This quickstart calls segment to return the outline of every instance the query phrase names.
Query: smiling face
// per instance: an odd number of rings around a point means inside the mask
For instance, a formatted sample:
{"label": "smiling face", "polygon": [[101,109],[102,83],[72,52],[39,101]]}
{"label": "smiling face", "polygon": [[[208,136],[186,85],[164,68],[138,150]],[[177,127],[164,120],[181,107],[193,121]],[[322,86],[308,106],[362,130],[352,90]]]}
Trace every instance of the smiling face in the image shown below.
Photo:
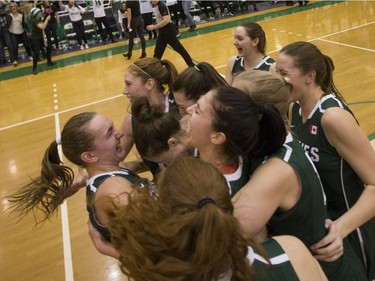
{"label": "smiling face", "polygon": [[201,96],[197,103],[187,109],[189,115],[189,119],[187,128],[189,136],[189,144],[191,147],[195,147],[201,150],[207,145],[211,143],[211,137],[214,132],[212,127],[213,117],[213,109],[212,104],[214,96],[213,92],[209,91],[206,95]]}
{"label": "smiling face", "polygon": [[175,101],[179,108],[179,110],[181,117],[188,115],[187,108],[195,104],[196,102],[197,101],[187,99],[185,94],[184,91],[174,91],[173,94]]}
{"label": "smiling face", "polygon": [[245,28],[241,26],[239,26],[235,29],[234,36],[234,40],[233,44],[234,44],[238,51],[238,55],[243,57],[250,53],[251,51],[256,50],[257,50],[257,45],[259,41],[259,39],[252,39],[248,34]]}
{"label": "smiling face", "polygon": [[307,74],[305,75],[294,65],[294,61],[292,57],[287,55],[283,53],[280,53],[276,60],[276,70],[279,75],[284,78],[293,85],[293,89],[290,98],[290,102],[297,101],[301,99],[301,95],[306,89],[306,83],[305,83]]}
{"label": "smiling face", "polygon": [[123,94],[127,96],[130,100],[131,103],[135,98],[148,96],[147,95],[147,91],[146,87],[141,78],[136,76],[129,70],[127,70],[125,74],[124,83],[125,81],[125,86],[123,90]]}
{"label": "smiling face", "polygon": [[120,141],[124,134],[119,130],[115,129],[112,121],[102,115],[97,114],[88,124],[88,129],[91,134],[95,136],[94,145],[94,149],[89,153],[95,154],[98,158],[98,162],[106,164],[117,164],[125,158],[125,152]]}

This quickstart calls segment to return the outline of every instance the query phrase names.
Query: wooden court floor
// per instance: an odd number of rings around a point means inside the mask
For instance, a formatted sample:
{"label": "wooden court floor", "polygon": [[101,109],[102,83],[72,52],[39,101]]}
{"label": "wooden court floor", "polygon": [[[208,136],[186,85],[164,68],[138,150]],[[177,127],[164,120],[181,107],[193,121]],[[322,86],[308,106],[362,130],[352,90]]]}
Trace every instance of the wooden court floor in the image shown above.
{"label": "wooden court floor", "polygon": [[[93,247],[87,233],[87,214],[85,208],[85,193],[81,191],[66,202],[56,217],[37,228],[33,227],[33,217],[28,217],[17,223],[14,216],[9,216],[7,196],[30,178],[37,175],[40,169],[40,161],[45,149],[71,116],[83,111],[95,111],[110,117],[118,127],[128,108],[128,99],[122,95],[124,70],[140,55],[140,49],[133,52],[134,59],[128,61],[120,54],[127,51],[123,42],[53,57],[57,65],[45,72],[43,63],[37,76],[31,75],[31,63],[20,64],[16,70],[13,66],[0,68],[0,263],[0,280],[5,281],[89,281],[103,280],[114,281],[127,280],[120,271],[116,260],[100,255]],[[223,20],[208,24],[199,25],[197,31],[192,33],[183,32],[180,39],[195,61],[207,61],[224,75],[227,59],[236,53],[233,43],[233,28],[242,21],[258,21],[267,34],[267,51],[274,58],[282,46],[295,41],[311,41],[334,60],[336,68],[334,75],[336,85],[340,89],[370,140],[375,139],[375,1],[349,1],[332,3],[322,2],[311,2],[305,7],[282,7]],[[181,72],[186,66],[184,62],[172,49],[167,49],[163,58],[171,60]],[[152,56],[153,42],[148,41],[147,55]],[[134,150],[129,159],[137,156]]]}

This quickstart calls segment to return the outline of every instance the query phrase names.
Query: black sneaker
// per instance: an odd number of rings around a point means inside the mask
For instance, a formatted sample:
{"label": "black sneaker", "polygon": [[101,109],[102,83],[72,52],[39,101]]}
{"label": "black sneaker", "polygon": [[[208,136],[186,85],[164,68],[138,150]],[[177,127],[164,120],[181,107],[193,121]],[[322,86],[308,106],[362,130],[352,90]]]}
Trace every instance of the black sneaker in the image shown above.
{"label": "black sneaker", "polygon": [[195,23],[194,25],[190,26],[190,29],[189,27],[188,32],[190,32],[195,31],[196,27]]}
{"label": "black sneaker", "polygon": [[47,62],[47,66],[52,66],[56,64],[57,63],[55,63],[51,61],[49,62]]}

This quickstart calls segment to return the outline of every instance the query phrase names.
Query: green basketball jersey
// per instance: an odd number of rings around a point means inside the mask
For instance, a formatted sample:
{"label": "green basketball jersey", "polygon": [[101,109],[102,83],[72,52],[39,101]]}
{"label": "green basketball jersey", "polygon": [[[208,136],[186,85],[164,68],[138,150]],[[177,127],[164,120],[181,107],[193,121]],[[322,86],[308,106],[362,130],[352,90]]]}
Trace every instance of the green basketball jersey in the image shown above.
{"label": "green basketball jersey", "polygon": [[234,173],[228,174],[223,174],[223,175],[227,181],[229,188],[230,193],[232,197],[249,181],[250,177],[249,171],[249,167],[247,163],[244,163],[243,159],[240,155],[239,160],[239,164],[237,169]]}
{"label": "green basketball jersey", "polygon": [[[361,195],[365,187],[363,183],[359,177],[347,162],[338,154],[336,150],[328,141],[326,137],[321,124],[321,120],[326,109],[333,107],[339,107],[349,112],[354,116],[350,109],[336,98],[334,94],[330,94],[321,98],[315,106],[305,123],[302,122],[302,118],[299,103],[294,103],[292,111],[292,128],[298,137],[305,150],[309,155],[315,165],[320,176],[327,199],[327,209],[331,218],[335,220],[352,207]],[[375,217],[368,222],[349,235],[349,240],[368,272],[369,280],[375,280]]]}
{"label": "green basketball jersey", "polygon": [[[319,241],[326,236],[327,232],[325,228],[325,220],[328,216],[325,204],[325,198],[322,186],[317,172],[312,162],[307,155],[298,141],[288,134],[284,145],[276,152],[265,159],[254,162],[251,168],[252,172],[269,158],[275,157],[280,159],[289,164],[293,169],[299,178],[301,185],[301,193],[298,202],[290,209],[285,211],[277,209],[268,223],[268,228],[270,235],[293,235],[300,239],[306,246],[309,249],[311,245]],[[356,276],[364,276],[364,270],[357,258],[349,255],[350,250],[350,245],[345,242],[344,256],[333,262],[319,262],[323,270],[329,280],[341,281],[346,280],[363,280]]]}
{"label": "green basketball jersey", "polygon": [[95,209],[93,205],[93,202],[95,198],[95,195],[100,186],[106,179],[110,177],[117,176],[124,178],[132,184],[137,185],[142,187],[146,186],[150,188],[150,193],[155,194],[152,190],[151,186],[149,187],[149,183],[147,179],[142,179],[136,174],[125,168],[122,168],[117,171],[99,174],[94,176],[87,180],[86,189],[86,195],[87,209],[89,216],[90,221],[96,230],[98,230],[106,241],[110,241],[111,237],[110,233],[107,227],[99,223],[95,215]]}
{"label": "green basketball jersey", "polygon": [[[235,76],[244,71],[245,71],[244,62],[244,58],[239,56],[238,55],[235,59],[232,70],[232,75]],[[258,70],[269,71],[270,68],[275,61],[275,60],[268,56],[265,56],[261,62],[254,68],[254,70]]]}

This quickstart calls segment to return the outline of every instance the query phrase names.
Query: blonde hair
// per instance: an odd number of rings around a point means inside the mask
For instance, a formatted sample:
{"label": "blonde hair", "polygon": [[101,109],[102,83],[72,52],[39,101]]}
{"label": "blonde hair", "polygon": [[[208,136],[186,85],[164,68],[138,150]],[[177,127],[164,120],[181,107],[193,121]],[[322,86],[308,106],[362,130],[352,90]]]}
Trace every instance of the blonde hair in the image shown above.
{"label": "blonde hair", "polygon": [[257,102],[261,104],[271,104],[275,106],[278,110],[284,121],[287,119],[288,109],[289,108],[291,92],[293,88],[293,86],[283,78],[280,77],[267,71],[252,70],[248,70],[243,72],[239,74],[234,78],[233,87],[237,88],[248,94]]}

